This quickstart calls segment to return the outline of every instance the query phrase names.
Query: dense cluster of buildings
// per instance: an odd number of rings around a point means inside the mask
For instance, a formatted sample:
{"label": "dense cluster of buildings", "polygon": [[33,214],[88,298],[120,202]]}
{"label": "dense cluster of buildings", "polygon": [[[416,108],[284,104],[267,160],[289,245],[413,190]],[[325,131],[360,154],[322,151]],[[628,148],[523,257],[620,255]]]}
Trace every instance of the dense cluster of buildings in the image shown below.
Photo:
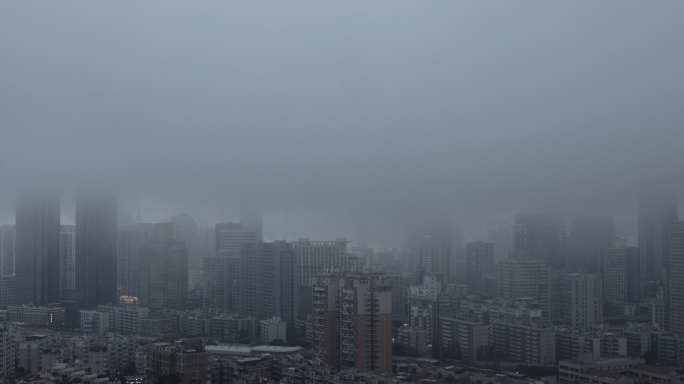
{"label": "dense cluster of buildings", "polygon": [[[553,365],[579,359],[647,359],[665,364],[684,365],[684,293],[684,222],[679,222],[673,193],[646,193],[640,203],[638,247],[617,237],[610,217],[575,217],[568,222],[562,215],[516,215],[514,226],[490,231],[486,241],[465,242],[448,217],[416,220],[401,248],[379,251],[361,242],[349,250],[346,238],[318,242],[309,239],[264,241],[260,213],[244,209],[239,223],[221,223],[212,228],[200,228],[190,214],[175,215],[167,223],[151,224],[121,219],[115,196],[99,190],[77,196],[76,225],[61,225],[59,198],[45,193],[24,194],[17,202],[16,225],[0,225],[0,320],[5,327],[2,372],[66,370],[81,376],[131,366],[134,373],[158,378],[184,369],[183,381],[202,383],[229,365],[227,372],[272,372],[263,379],[289,376],[294,381],[295,371],[277,370],[273,359],[253,356],[255,346],[270,344],[282,355],[305,348],[321,377],[323,372],[381,372],[394,378],[399,356],[459,361]],[[219,369],[211,356],[222,355]],[[623,370],[621,380],[630,381],[630,373]],[[222,361],[231,354],[245,359]],[[282,361],[299,359],[288,355]],[[584,378],[573,373],[572,380]]]}

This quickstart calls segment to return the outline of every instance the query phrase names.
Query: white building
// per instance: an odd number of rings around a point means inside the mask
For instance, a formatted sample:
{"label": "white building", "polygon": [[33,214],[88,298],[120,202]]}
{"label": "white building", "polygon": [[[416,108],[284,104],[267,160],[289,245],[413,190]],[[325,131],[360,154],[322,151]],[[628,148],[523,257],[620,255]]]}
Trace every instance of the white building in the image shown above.
{"label": "white building", "polygon": [[279,317],[273,317],[266,320],[260,320],[260,325],[261,341],[264,343],[269,343],[277,339],[284,340],[282,341],[286,342],[286,335],[287,323]]}
{"label": "white building", "polygon": [[80,320],[81,330],[84,332],[94,332],[99,335],[103,335],[108,332],[110,328],[109,319],[109,312],[94,310],[80,310]]}
{"label": "white building", "polygon": [[433,274],[427,274],[423,276],[423,285],[411,285],[409,288],[409,295],[410,299],[422,299],[437,300],[437,297],[441,291],[441,286],[440,275]]}

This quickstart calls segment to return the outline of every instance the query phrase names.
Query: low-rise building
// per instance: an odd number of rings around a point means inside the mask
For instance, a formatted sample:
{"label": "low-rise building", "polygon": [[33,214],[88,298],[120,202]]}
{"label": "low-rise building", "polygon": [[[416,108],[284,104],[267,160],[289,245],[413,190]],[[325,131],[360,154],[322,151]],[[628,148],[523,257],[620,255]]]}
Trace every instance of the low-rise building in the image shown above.
{"label": "low-rise building", "polygon": [[286,322],[279,317],[273,317],[270,319],[260,321],[260,328],[261,332],[260,336],[263,343],[269,343],[277,339],[281,340],[286,343],[286,332],[287,326]]}

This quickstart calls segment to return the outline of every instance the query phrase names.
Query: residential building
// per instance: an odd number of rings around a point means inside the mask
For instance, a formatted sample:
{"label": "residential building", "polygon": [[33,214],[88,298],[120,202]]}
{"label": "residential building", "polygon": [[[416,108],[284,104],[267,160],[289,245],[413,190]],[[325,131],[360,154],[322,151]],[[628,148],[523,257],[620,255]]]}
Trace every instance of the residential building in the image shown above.
{"label": "residential building", "polygon": [[599,323],[603,321],[603,297],[601,276],[597,274],[566,274],[563,278],[564,283],[563,298],[563,320],[572,327],[586,327],[593,323]]}
{"label": "residential building", "polygon": [[517,214],[515,215],[514,238],[514,251],[517,253],[527,253],[531,259],[537,259],[546,261],[548,266],[552,268],[563,269],[565,262],[564,254],[565,224],[565,217],[556,215]]}
{"label": "residential building", "polygon": [[76,273],[75,268],[76,244],[75,240],[76,234],[76,229],[74,225],[62,225],[60,233],[60,300],[75,300],[75,279]]}
{"label": "residential building", "polygon": [[156,238],[155,225],[139,223],[118,228],[117,245],[117,286],[118,288],[117,297],[138,297],[139,276],[140,270],[139,264],[141,257],[141,246]]}
{"label": "residential building", "polygon": [[628,246],[626,240],[615,240],[610,247],[604,248],[603,253],[604,264],[603,271],[603,291],[604,305],[606,310],[610,310],[610,315],[620,315],[619,311],[624,304],[634,304],[638,302],[639,295],[638,290],[638,285],[634,283],[638,281],[639,251],[638,247],[632,247]]}
{"label": "residential building", "polygon": [[99,335],[103,335],[110,331],[110,316],[109,312],[105,311],[93,310],[80,310],[80,327],[83,332],[91,332],[95,333]]}
{"label": "residential building", "polygon": [[23,194],[17,199],[16,206],[15,251],[16,299],[17,304],[27,304],[42,305],[59,302],[59,276],[60,252],[59,247],[60,225],[60,203],[59,196],[50,193],[33,192]]}
{"label": "residential building", "polygon": [[487,295],[491,293],[486,282],[487,275],[492,275],[494,272],[494,243],[487,243],[481,242],[472,242],[466,244],[466,259],[467,265],[466,280],[467,294]]}
{"label": "residential building", "polygon": [[313,317],[314,338],[313,354],[324,362],[346,368],[352,368],[383,371],[388,373],[392,372],[392,350],[391,287],[381,275],[327,274],[313,278]]}
{"label": "residential building", "polygon": [[198,247],[198,236],[197,223],[193,217],[187,214],[178,214],[171,217],[171,222],[173,225],[173,236],[175,240],[183,241],[188,249],[188,284],[191,288],[202,284],[199,279],[203,264]]}
{"label": "residential building", "polygon": [[669,322],[669,331],[680,336],[684,336],[684,221],[672,223],[669,229],[669,266],[668,270],[667,307]]}
{"label": "residential building", "polygon": [[22,322],[28,325],[51,325],[55,323],[63,322],[65,317],[65,309],[56,305],[42,306],[33,306],[22,305],[18,306],[7,306],[8,321]]}
{"label": "residential building", "polygon": [[75,283],[76,289],[75,296],[76,304],[79,309],[96,309],[99,304],[112,304],[118,302],[117,289],[117,228],[117,217],[118,213],[117,198],[113,192],[102,190],[83,191],[76,199],[76,252],[75,256],[76,272]]}
{"label": "residential building", "polygon": [[594,273],[603,273],[603,249],[611,245],[613,240],[616,238],[612,217],[573,217],[571,223],[570,234],[566,242],[566,247],[565,269],[571,272]]}
{"label": "residential building", "polygon": [[272,317],[272,318],[260,321],[260,337],[262,343],[270,343],[275,340],[278,339],[286,343],[287,339],[286,335],[287,323],[279,317]]}
{"label": "residential building", "polygon": [[638,232],[639,260],[640,260],[639,275],[640,301],[645,301],[645,297],[653,297],[659,286],[666,283],[669,260],[669,241],[670,225],[678,220],[677,211],[677,199],[675,190],[671,188],[661,188],[658,184],[642,191],[639,203]]}
{"label": "residential building", "polygon": [[214,254],[203,259],[203,308],[206,310],[231,313],[241,313],[242,270],[240,255],[220,254]]}
{"label": "residential building", "polygon": [[204,351],[204,344],[202,339],[198,338],[190,338],[177,340],[171,339],[167,339],[161,342],[150,344],[144,347],[144,352],[146,361],[145,368],[145,372],[147,379],[151,382],[160,377],[164,376],[178,374],[182,384],[205,384],[207,381],[207,370],[209,354]]}
{"label": "residential building", "polygon": [[556,360],[555,353],[555,335],[553,327],[549,323],[533,321],[525,318],[502,318],[491,322],[489,326],[490,333],[489,337],[490,343],[490,349],[493,348],[498,353],[502,353],[506,358],[516,362],[532,364],[554,364]]}
{"label": "residential building", "polygon": [[455,347],[460,351],[461,359],[474,361],[477,360],[477,355],[478,351],[482,352],[489,344],[489,325],[480,320],[475,319],[467,316],[440,316],[441,338],[442,349],[446,349]]}
{"label": "residential building", "polygon": [[0,276],[0,309],[5,308],[8,306],[12,306],[16,304],[15,296],[16,292],[16,276],[12,275],[7,275],[5,276]]}
{"label": "residential building", "polygon": [[499,293],[502,298],[509,299],[534,299],[541,306],[543,319],[550,319],[550,271],[547,262],[542,259],[534,259],[525,253],[518,253],[513,255],[508,259],[499,262]]}
{"label": "residential building", "polygon": [[15,275],[15,225],[0,225],[0,275],[4,276]]}
{"label": "residential building", "polygon": [[451,249],[451,237],[442,235],[423,235],[420,240],[420,244],[419,252],[421,265],[424,267],[426,274],[439,274],[443,275],[443,281],[448,282],[450,278],[452,260]]}
{"label": "residential building", "polygon": [[169,223],[155,224],[155,238],[140,246],[139,275],[139,302],[151,308],[159,308],[182,309],[186,307],[188,296],[188,250],[184,242],[173,239],[173,225]]}

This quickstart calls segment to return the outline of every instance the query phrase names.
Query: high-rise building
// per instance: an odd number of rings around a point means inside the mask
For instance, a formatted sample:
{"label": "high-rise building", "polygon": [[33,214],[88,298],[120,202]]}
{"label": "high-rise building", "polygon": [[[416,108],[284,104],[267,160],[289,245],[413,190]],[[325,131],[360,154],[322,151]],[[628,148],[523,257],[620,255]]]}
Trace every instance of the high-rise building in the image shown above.
{"label": "high-rise building", "polygon": [[550,316],[550,270],[546,261],[541,259],[534,259],[525,254],[514,254],[508,259],[499,262],[499,284],[500,294],[503,298],[512,299],[533,299],[538,303],[542,311],[542,317],[547,321]]}
{"label": "high-rise building", "polygon": [[628,304],[636,304],[638,301],[638,287],[635,283],[638,276],[639,251],[638,247],[632,247],[628,246],[626,240],[614,240],[611,246],[604,248],[603,253],[603,289],[604,305],[608,306]]}
{"label": "high-rise building", "polygon": [[563,269],[564,265],[564,251],[563,247],[565,236],[565,217],[556,215],[517,214],[515,216],[514,239],[514,251],[517,253],[524,252],[528,254],[530,258],[545,260],[551,268]]}
{"label": "high-rise building", "polygon": [[268,319],[275,316],[283,319],[290,326],[294,326],[296,303],[296,271],[295,256],[293,244],[282,241],[277,241],[270,243],[266,242],[244,243],[241,252],[242,287],[241,292],[241,315],[246,316],[253,316],[260,320]]}
{"label": "high-rise building", "polygon": [[449,282],[452,261],[451,259],[450,238],[440,235],[424,235],[420,240],[420,246],[419,251],[421,263],[425,270],[425,273],[432,274],[439,274],[443,275],[443,280],[445,284]]}
{"label": "high-rise building", "polygon": [[0,228],[0,275],[6,276],[15,274],[15,225],[2,225]]}
{"label": "high-rise building", "polygon": [[76,287],[75,297],[78,309],[96,309],[98,305],[116,303],[118,298],[117,291],[117,229],[118,205],[116,195],[108,191],[99,190],[99,191],[92,190],[78,195],[76,199],[76,253],[75,257],[76,271],[75,283]]}
{"label": "high-rise building", "polygon": [[472,294],[485,295],[489,293],[485,281],[487,274],[491,276],[494,272],[494,243],[478,242],[466,243],[466,257],[467,267],[466,282],[468,294]]}
{"label": "high-rise building", "polygon": [[118,228],[117,245],[117,297],[138,297],[139,271],[139,265],[141,246],[154,239],[156,235],[154,224],[146,224],[141,223]]}
{"label": "high-rise building", "polygon": [[138,287],[140,303],[152,308],[160,308],[183,309],[187,305],[188,295],[188,250],[183,241],[173,239],[173,226],[170,222],[161,224],[155,224],[155,238],[142,245],[140,249],[139,272],[139,283]]}
{"label": "high-rise building", "polygon": [[171,217],[171,222],[173,225],[173,231],[174,239],[185,242],[186,246],[188,249],[188,262],[189,266],[188,275],[189,287],[192,288],[201,283],[201,277],[200,270],[201,272],[203,262],[198,249],[198,236],[197,223],[193,217],[187,214],[179,214]]}
{"label": "high-rise building", "polygon": [[323,273],[340,272],[360,272],[362,267],[360,259],[355,256],[347,255],[346,250],[347,239],[343,238],[339,238],[334,241],[311,241],[307,238],[300,238],[294,245],[298,271],[297,284],[307,286],[311,285],[312,278]]}
{"label": "high-rise building", "polygon": [[508,256],[513,250],[513,227],[501,227],[494,230],[489,230],[488,233],[487,241],[494,244],[494,260],[497,261],[502,260],[508,258]]}
{"label": "high-rise building", "polygon": [[240,223],[226,223],[222,224],[216,224],[216,253],[226,253],[235,255],[239,255],[243,243],[251,243],[260,240],[259,231],[255,229],[249,229]]}
{"label": "high-rise building", "polygon": [[74,300],[75,298],[75,246],[75,240],[76,230],[74,225],[61,225],[60,242],[60,300]]}
{"label": "high-rise building", "polygon": [[562,308],[564,321],[572,327],[587,327],[592,323],[599,323],[603,321],[603,297],[601,277],[599,274],[578,274],[574,273],[564,275],[563,306]]}
{"label": "high-rise building", "polygon": [[391,309],[392,295],[391,287],[382,275],[323,274],[313,278],[313,354],[326,363],[340,367],[380,371],[392,373],[392,313]]}
{"label": "high-rise building", "polygon": [[253,204],[242,204],[240,207],[240,223],[247,229],[256,231],[256,236],[257,240],[261,241],[263,237],[263,216],[262,211],[260,206]]}
{"label": "high-rise building", "polygon": [[240,313],[241,307],[242,276],[241,259],[240,255],[217,254],[204,257],[203,270],[203,309],[231,313]]}
{"label": "high-rise building", "polygon": [[666,283],[669,254],[669,230],[670,224],[678,220],[676,195],[674,190],[663,189],[655,190],[655,186],[652,190],[643,191],[639,203],[638,232],[639,260],[640,258],[639,276],[640,298],[642,302],[645,297],[653,297],[659,286]]}
{"label": "high-rise building", "polygon": [[60,202],[58,196],[46,193],[29,193],[18,197],[16,208],[15,256],[16,294],[16,304],[29,304],[42,305],[59,302],[59,294],[60,252],[59,248],[60,234]]}
{"label": "high-rise building", "polygon": [[670,254],[669,265],[669,273],[667,295],[667,310],[669,313],[669,330],[676,335],[684,336],[684,221],[679,221],[671,224],[669,232],[669,243],[668,245]]}
{"label": "high-rise building", "polygon": [[604,248],[610,246],[615,238],[615,232],[612,217],[573,217],[572,221],[570,234],[567,239],[566,258],[565,262],[566,270],[574,272],[593,273],[603,273],[603,264],[602,257]]}

